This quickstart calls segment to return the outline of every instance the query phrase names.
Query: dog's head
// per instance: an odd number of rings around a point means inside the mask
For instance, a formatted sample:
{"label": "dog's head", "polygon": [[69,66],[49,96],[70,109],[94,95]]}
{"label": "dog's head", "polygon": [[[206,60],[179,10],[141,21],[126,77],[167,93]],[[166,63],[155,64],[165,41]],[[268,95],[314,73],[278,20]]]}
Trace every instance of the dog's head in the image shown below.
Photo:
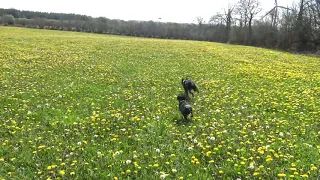
{"label": "dog's head", "polygon": [[189,99],[189,97],[185,96],[187,95],[181,94],[177,96],[177,100],[180,102],[181,101],[188,101]]}

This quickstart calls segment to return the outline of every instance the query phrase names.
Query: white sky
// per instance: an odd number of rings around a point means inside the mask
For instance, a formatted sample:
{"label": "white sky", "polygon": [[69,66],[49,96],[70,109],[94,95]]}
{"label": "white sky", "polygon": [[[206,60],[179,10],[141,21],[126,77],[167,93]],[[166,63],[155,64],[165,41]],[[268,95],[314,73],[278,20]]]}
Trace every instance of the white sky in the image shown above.
{"label": "white sky", "polygon": [[[136,20],[150,20],[157,21],[160,17],[162,22],[168,22],[191,23],[198,16],[202,16],[207,23],[210,17],[218,12],[222,12],[224,8],[228,8],[228,3],[235,4],[236,0],[85,0],[52,0],[48,1],[44,0],[3,0],[0,4],[0,8],[13,8],[21,10],[25,10],[46,12],[71,13],[87,15],[95,17],[102,16],[111,19]],[[274,0],[260,0],[262,6],[263,12],[271,9],[274,5]],[[293,1],[297,2],[300,0],[278,0],[278,5],[287,6],[287,5],[291,6]]]}

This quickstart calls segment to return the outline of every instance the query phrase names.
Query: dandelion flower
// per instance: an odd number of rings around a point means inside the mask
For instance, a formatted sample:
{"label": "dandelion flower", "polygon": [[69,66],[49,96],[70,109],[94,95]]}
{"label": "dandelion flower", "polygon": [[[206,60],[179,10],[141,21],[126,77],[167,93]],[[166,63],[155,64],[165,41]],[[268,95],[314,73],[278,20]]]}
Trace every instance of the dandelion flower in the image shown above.
{"label": "dandelion flower", "polygon": [[64,170],[60,170],[59,173],[61,175],[65,175],[65,171]]}
{"label": "dandelion flower", "polygon": [[131,160],[126,160],[126,164],[130,164],[131,162]]}
{"label": "dandelion flower", "polygon": [[285,177],[287,175],[283,173],[280,173],[276,176],[281,177]]}

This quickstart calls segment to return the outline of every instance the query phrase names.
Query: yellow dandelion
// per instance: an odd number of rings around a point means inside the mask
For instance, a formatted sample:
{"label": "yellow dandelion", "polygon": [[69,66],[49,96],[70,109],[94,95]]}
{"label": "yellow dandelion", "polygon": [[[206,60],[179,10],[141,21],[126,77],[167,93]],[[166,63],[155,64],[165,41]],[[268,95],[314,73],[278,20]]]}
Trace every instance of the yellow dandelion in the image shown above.
{"label": "yellow dandelion", "polygon": [[206,156],[210,156],[212,153],[213,152],[210,151],[206,152]]}
{"label": "yellow dandelion", "polygon": [[282,173],[280,173],[276,176],[281,177],[286,177],[286,174]]}
{"label": "yellow dandelion", "polygon": [[254,171],[253,176],[256,176],[260,174],[259,172],[255,172]]}
{"label": "yellow dandelion", "polygon": [[43,145],[41,145],[37,147],[39,148],[37,149],[43,149],[47,146]]}
{"label": "yellow dandelion", "polygon": [[65,171],[64,170],[60,170],[59,173],[61,175],[65,175]]}
{"label": "yellow dandelion", "polygon": [[266,162],[269,162],[273,160],[271,157],[269,158],[268,159],[267,157]]}
{"label": "yellow dandelion", "polygon": [[308,174],[305,174],[301,175],[301,177],[306,178],[308,178]]}

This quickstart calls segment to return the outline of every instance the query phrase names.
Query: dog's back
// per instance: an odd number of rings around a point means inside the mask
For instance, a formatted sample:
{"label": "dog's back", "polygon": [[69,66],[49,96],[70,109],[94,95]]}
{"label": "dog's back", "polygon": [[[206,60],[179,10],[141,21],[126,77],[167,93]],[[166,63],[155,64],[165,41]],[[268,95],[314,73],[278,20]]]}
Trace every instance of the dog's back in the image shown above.
{"label": "dog's back", "polygon": [[179,108],[181,112],[184,116],[186,116],[192,113],[192,108],[191,106],[187,101],[183,100],[179,102]]}
{"label": "dog's back", "polygon": [[193,90],[197,92],[199,92],[199,90],[195,83],[191,80],[187,79],[183,79],[182,77],[182,85],[186,93],[187,93],[187,91],[191,92],[191,90]]}

